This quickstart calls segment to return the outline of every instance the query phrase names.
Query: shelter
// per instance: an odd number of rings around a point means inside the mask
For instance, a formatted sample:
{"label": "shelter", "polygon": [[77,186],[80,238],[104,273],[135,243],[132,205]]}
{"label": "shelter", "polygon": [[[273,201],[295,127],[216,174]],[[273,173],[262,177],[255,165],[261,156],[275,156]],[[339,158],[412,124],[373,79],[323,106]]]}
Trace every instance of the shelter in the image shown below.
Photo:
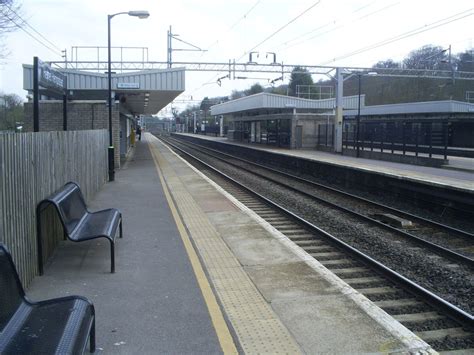
{"label": "shelter", "polygon": [[[211,107],[211,115],[226,115],[230,117],[230,123],[227,137],[232,140],[272,145],[289,148],[313,148],[317,145],[326,146],[332,146],[333,133],[333,123],[334,111],[336,103],[334,98],[319,100],[313,100],[267,93],[257,94],[215,105]],[[343,97],[343,107],[347,109],[359,107],[359,96]],[[365,95],[361,95],[361,107],[365,106]]]}
{"label": "shelter", "polygon": [[[145,70],[136,72],[112,75],[112,94],[115,99],[115,104],[112,111],[112,128],[115,151],[115,166],[120,167],[120,156],[126,155],[130,146],[137,117],[141,115],[148,115],[155,114],[185,90],[185,68],[173,68],[161,70]],[[107,73],[101,73],[64,69],[59,70],[67,77],[68,121],[68,130],[95,129],[109,129],[107,104],[108,88],[108,82]],[[63,130],[62,101],[52,99],[51,93],[46,89],[40,89],[40,118],[39,131]],[[32,94],[33,86],[33,65],[23,64],[23,88]],[[33,131],[32,103],[25,103],[25,131]]]}

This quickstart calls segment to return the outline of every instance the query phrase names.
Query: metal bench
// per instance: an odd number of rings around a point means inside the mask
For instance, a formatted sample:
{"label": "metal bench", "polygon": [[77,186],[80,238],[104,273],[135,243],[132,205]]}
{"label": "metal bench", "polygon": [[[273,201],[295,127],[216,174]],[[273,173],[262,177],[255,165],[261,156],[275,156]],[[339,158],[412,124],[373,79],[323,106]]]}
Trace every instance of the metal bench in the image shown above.
{"label": "metal bench", "polygon": [[84,297],[76,296],[71,296],[46,300],[38,302],[32,302],[27,299],[10,254],[6,247],[0,242],[0,355],[18,354],[82,354],[85,350],[89,339],[91,353],[95,352],[95,310],[93,304]]}
{"label": "metal bench", "polygon": [[111,273],[115,273],[115,253],[114,251],[115,239],[118,227],[120,238],[123,238],[122,225],[122,216],[119,210],[112,208],[94,212],[89,212],[86,205],[81,191],[77,183],[73,182],[68,182],[58,191],[39,203],[36,210],[37,224],[38,267],[40,276],[43,274],[43,245],[41,213],[48,205],[53,205],[58,213],[64,232],[65,238],[75,242],[79,242],[99,238],[106,238],[110,241],[111,259]]}

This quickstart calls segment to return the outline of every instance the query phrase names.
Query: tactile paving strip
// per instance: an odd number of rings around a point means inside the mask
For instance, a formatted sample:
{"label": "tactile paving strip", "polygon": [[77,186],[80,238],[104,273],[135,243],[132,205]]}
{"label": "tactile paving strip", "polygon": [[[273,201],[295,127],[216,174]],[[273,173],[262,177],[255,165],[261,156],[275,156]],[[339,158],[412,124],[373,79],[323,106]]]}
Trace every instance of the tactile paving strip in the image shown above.
{"label": "tactile paving strip", "polygon": [[[222,306],[236,333],[243,351],[247,353],[270,354],[298,354],[302,353],[297,343],[256,288],[237,260],[191,195],[189,193],[175,172],[171,164],[177,164],[182,168],[182,162],[169,152],[170,151],[156,151],[161,170],[165,178],[176,204],[204,264]],[[153,140],[150,144],[159,144]]]}

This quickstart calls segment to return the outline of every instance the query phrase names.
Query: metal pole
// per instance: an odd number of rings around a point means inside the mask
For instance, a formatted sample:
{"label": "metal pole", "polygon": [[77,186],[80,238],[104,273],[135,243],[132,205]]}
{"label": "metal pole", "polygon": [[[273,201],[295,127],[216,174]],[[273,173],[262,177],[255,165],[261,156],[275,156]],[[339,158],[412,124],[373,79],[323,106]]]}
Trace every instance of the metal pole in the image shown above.
{"label": "metal pole", "polygon": [[448,147],[449,131],[449,122],[446,122],[444,125],[444,159],[447,160],[447,151]]}
{"label": "metal pole", "polygon": [[420,128],[419,124],[417,124],[416,129],[416,133],[415,150],[415,156],[418,157],[418,152],[419,136],[419,130],[420,132],[419,126]]}
{"label": "metal pole", "polygon": [[433,157],[432,156],[433,144],[433,123],[431,122],[429,126],[429,158]]}
{"label": "metal pole", "polygon": [[360,120],[360,115],[361,95],[361,74],[358,74],[358,110],[356,126],[356,157],[360,157],[360,150],[359,140]]}
{"label": "metal pole", "polygon": [[107,101],[108,105],[109,131],[109,136],[108,159],[109,181],[114,181],[115,175],[114,152],[113,140],[112,123],[112,93],[111,84],[112,86],[111,79],[111,20],[114,15],[108,15],[108,96]]}
{"label": "metal pole", "polygon": [[403,155],[407,154],[406,153],[406,140],[405,142],[406,136],[405,137],[406,131],[406,122],[402,122],[402,141],[403,151]]}
{"label": "metal pole", "polygon": [[67,101],[68,91],[67,78],[67,74],[66,72],[65,81],[65,85],[63,97],[63,130],[66,131],[67,131]]}
{"label": "metal pole", "polygon": [[342,68],[336,68],[336,79],[337,83],[336,90],[336,110],[334,126],[335,128],[334,151],[338,153],[342,153],[342,137],[343,125],[342,127],[343,121],[343,109],[342,105],[343,97],[343,81]]}
{"label": "metal pole", "polygon": [[39,68],[38,57],[34,57],[33,70],[33,124],[34,132],[39,132],[39,76]]}

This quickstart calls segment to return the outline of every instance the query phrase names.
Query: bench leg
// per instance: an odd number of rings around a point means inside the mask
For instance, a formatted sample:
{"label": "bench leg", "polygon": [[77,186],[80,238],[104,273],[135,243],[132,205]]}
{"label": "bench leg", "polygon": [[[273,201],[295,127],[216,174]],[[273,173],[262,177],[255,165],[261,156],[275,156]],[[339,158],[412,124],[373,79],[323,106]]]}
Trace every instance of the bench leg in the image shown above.
{"label": "bench leg", "polygon": [[96,345],[95,328],[95,317],[94,317],[90,332],[89,338],[90,344],[90,353],[94,353],[96,349]]}
{"label": "bench leg", "polygon": [[111,252],[111,273],[115,273],[115,258],[114,245],[114,241],[112,240],[110,240]]}
{"label": "bench leg", "polygon": [[123,238],[123,234],[122,223],[122,218],[119,225],[119,234],[120,238]]}

